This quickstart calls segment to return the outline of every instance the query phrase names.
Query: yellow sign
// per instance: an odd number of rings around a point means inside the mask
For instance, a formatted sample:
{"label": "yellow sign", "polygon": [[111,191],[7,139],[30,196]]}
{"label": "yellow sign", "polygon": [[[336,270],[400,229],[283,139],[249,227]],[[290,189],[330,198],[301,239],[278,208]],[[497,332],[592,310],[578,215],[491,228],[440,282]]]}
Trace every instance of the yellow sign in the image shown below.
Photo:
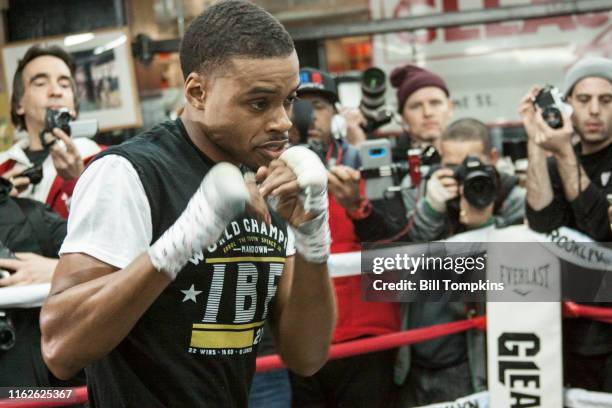
{"label": "yellow sign", "polygon": [[12,145],[13,141],[13,129],[11,125],[10,114],[10,105],[8,93],[4,92],[0,92],[0,151],[6,150]]}

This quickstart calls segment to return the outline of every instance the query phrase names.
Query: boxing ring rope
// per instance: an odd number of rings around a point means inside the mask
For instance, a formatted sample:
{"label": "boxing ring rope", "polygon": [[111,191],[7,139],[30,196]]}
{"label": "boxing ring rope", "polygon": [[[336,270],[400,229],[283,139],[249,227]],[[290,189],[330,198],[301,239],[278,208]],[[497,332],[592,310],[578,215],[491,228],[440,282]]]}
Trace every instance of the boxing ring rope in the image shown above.
{"label": "boxing ring rope", "polygon": [[[464,320],[446,323],[378,336],[360,339],[332,345],[328,356],[330,360],[395,348],[402,346],[430,340],[443,336],[458,333],[472,329],[486,330],[486,316],[482,315]],[[0,288],[1,298],[0,306],[7,307],[39,307],[48,292],[48,284],[26,293],[20,288]],[[612,308],[582,305],[572,302],[562,302],[563,318],[585,318],[602,322],[612,324]],[[0,400],[0,408],[42,408],[82,404],[87,401],[87,387],[74,388],[75,395],[69,404],[67,401],[21,400]],[[360,267],[360,258],[359,253],[333,254],[328,263],[331,277],[352,276],[359,273]],[[264,372],[283,368],[284,365],[278,354],[256,358],[256,372]],[[546,242],[546,238],[528,230],[522,231],[515,230],[531,236],[535,241]],[[487,241],[484,237],[470,235],[466,242],[478,242]],[[575,241],[582,242],[585,238],[572,232]],[[581,265],[580,259],[570,259],[576,261]],[[562,258],[567,254],[557,254]],[[562,229],[566,234],[569,229]]]}
{"label": "boxing ring rope", "polygon": [[563,302],[563,313],[564,317],[569,318],[586,318],[606,323],[612,324],[612,309],[603,307],[599,307],[576,304],[576,303],[569,301]]}
{"label": "boxing ring rope", "polygon": [[[448,335],[465,331],[474,328],[484,330],[486,323],[486,316],[483,315],[464,320],[441,324],[383,335],[344,342],[332,345],[329,353],[328,360],[332,360],[347,357],[395,348],[401,346],[417,343]],[[262,372],[275,370],[285,367],[278,355],[270,355],[257,358],[256,367],[256,372]]]}
{"label": "boxing ring rope", "polygon": [[[486,316],[482,315],[463,320],[420,328],[340,343],[332,345],[330,349],[329,360],[336,359],[385,350],[430,340],[440,337],[473,329],[486,330]],[[586,318],[612,324],[612,309],[610,308],[580,305],[573,302],[563,302],[563,313],[565,318]],[[69,404],[65,402],[37,401],[30,401],[0,400],[0,408],[46,408],[70,405],[82,404],[87,401],[87,387],[74,388],[76,395],[75,399]],[[264,372],[283,368],[284,364],[278,355],[271,355],[256,358],[256,372]]]}

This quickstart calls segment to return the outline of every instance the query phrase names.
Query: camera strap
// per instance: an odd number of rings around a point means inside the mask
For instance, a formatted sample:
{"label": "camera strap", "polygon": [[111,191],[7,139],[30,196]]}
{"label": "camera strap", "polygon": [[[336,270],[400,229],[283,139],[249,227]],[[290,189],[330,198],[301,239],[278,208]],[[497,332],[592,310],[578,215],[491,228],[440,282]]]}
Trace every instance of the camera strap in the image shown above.
{"label": "camera strap", "polygon": [[325,163],[328,168],[338,164],[342,164],[343,153],[343,149],[339,146],[339,142],[335,141],[330,142],[328,148],[325,159]]}

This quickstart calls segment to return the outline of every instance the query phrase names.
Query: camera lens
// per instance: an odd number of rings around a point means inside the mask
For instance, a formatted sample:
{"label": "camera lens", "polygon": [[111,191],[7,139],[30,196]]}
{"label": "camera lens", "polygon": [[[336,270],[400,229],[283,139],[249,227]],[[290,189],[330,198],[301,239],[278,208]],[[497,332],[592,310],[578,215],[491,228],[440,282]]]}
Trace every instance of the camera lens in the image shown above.
{"label": "camera lens", "polygon": [[496,192],[496,187],[493,178],[487,173],[483,171],[472,171],[467,176],[463,184],[463,193],[469,204],[478,209],[484,209],[495,200]]}
{"label": "camera lens", "polygon": [[560,94],[557,88],[548,85],[540,90],[533,100],[533,103],[542,110],[542,117],[549,126],[554,129],[558,129],[563,127],[563,122],[560,108],[561,100]]}
{"label": "camera lens", "polygon": [[71,134],[70,122],[72,121],[72,117],[69,110],[66,108],[61,108],[57,110],[48,108],[46,112],[45,119],[45,132],[51,133],[54,128],[58,128],[65,132],[68,136]]}
{"label": "camera lens", "polygon": [[57,116],[56,121],[56,123],[60,126],[58,127],[63,127],[68,126],[71,119],[71,116],[69,112],[65,111],[60,111]]}
{"label": "camera lens", "polygon": [[373,67],[368,69],[363,72],[361,85],[362,93],[362,105],[367,110],[375,111],[381,108],[385,102],[386,80],[386,75],[381,69]]}
{"label": "camera lens", "polygon": [[543,110],[542,114],[543,118],[548,125],[549,126],[554,129],[558,129],[563,127],[563,123],[561,113],[557,108],[553,106],[549,106]]}
{"label": "camera lens", "polygon": [[6,351],[12,348],[15,344],[15,332],[14,328],[12,324],[8,318],[4,317],[0,317],[0,351]]}

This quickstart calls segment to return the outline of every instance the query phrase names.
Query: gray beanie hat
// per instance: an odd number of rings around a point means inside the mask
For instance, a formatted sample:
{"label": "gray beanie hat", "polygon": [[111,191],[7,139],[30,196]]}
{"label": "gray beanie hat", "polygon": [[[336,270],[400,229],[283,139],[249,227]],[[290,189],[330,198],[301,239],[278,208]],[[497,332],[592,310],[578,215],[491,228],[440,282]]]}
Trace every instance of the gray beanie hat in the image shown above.
{"label": "gray beanie hat", "polygon": [[565,77],[564,84],[564,96],[567,97],[571,92],[576,83],[582,79],[588,77],[598,77],[606,79],[612,82],[612,59],[600,57],[586,57],[570,68]]}

